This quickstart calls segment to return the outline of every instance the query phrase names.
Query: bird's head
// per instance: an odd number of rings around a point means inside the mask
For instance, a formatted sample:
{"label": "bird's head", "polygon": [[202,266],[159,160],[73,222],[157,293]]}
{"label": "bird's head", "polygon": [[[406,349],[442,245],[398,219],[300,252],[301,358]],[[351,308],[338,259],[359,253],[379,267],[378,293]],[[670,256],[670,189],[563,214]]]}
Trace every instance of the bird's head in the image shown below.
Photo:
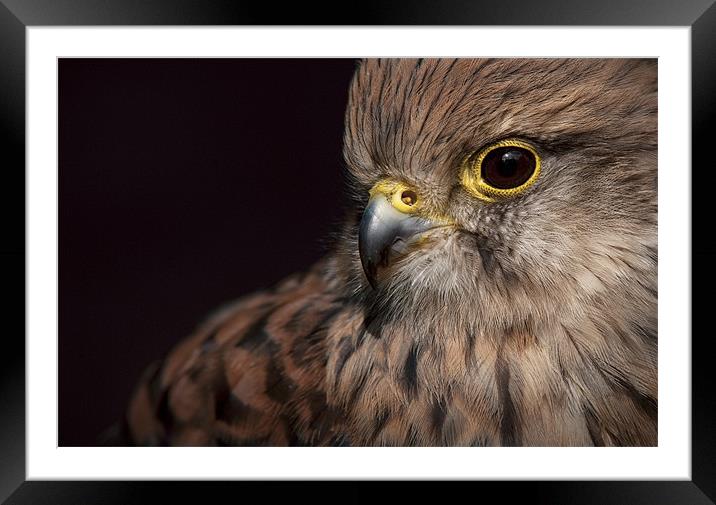
{"label": "bird's head", "polygon": [[489,324],[515,325],[528,320],[572,316],[610,300],[626,304],[640,303],[642,291],[656,288],[657,89],[655,60],[615,59],[502,59],[416,60],[363,60],[352,82],[346,116],[344,154],[355,195],[356,219],[349,226],[345,249],[350,258],[352,285],[388,310],[430,311],[444,317],[450,314]]}

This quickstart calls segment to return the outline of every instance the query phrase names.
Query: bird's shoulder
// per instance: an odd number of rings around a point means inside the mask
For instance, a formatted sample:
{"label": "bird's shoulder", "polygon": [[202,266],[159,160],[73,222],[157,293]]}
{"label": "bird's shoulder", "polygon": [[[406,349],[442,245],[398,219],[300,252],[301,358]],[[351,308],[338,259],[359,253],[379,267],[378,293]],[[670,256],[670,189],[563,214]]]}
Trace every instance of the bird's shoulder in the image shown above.
{"label": "bird's shoulder", "polygon": [[304,273],[292,275],[272,288],[243,298],[221,309],[209,318],[194,333],[174,347],[165,358],[147,369],[131,400],[126,420],[132,443],[143,445],[284,445],[326,442],[336,421],[327,407],[323,382],[325,367],[324,337],[328,323],[344,306],[332,286],[330,266],[325,259]]}

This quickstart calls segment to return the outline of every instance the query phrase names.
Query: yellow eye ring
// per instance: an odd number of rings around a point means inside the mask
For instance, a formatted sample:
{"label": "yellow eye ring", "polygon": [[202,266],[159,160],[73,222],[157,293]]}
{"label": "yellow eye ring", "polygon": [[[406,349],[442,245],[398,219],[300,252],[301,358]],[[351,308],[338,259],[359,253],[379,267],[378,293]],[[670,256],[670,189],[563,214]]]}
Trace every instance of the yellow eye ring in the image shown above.
{"label": "yellow eye ring", "polygon": [[[471,194],[483,200],[492,202],[502,199],[513,197],[523,192],[533,184],[539,176],[541,168],[541,159],[534,147],[527,143],[516,139],[507,139],[495,143],[475,153],[469,155],[463,160],[462,184]],[[505,156],[508,157],[510,173],[506,175],[498,170],[502,167],[497,163],[504,163]],[[518,148],[511,150],[507,148]]]}

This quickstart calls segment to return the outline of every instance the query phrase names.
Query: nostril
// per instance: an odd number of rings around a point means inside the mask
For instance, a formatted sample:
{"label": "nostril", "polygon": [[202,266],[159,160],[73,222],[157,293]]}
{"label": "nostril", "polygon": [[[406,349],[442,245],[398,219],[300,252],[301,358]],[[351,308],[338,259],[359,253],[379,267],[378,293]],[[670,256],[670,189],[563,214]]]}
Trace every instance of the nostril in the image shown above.
{"label": "nostril", "polygon": [[410,190],[404,190],[401,194],[401,201],[405,204],[409,206],[414,206],[417,201],[417,195],[414,191]]}

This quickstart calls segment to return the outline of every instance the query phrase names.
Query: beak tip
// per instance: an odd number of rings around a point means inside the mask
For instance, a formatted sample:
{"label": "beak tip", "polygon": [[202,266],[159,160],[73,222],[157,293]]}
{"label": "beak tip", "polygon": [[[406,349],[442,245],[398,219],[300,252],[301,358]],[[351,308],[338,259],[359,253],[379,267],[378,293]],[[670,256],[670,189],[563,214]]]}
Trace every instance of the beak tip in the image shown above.
{"label": "beak tip", "polygon": [[373,290],[377,289],[377,273],[375,268],[369,268],[364,265],[363,267],[364,273],[369,285]]}
{"label": "beak tip", "polygon": [[[376,289],[377,285],[377,265],[373,259],[373,255],[369,254],[365,247],[360,247],[360,259],[363,271],[366,278],[371,288]],[[364,241],[360,244],[363,245]]]}

